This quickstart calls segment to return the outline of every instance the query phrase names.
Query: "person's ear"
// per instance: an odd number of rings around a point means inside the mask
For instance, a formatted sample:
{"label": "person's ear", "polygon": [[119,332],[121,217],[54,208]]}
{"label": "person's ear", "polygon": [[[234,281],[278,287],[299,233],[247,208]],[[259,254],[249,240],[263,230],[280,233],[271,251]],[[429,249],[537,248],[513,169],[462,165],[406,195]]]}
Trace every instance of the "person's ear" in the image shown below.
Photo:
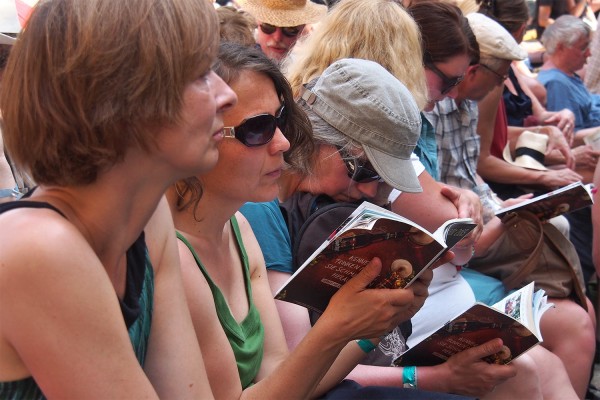
{"label": "person's ear", "polygon": [[473,64],[475,65],[470,65],[467,69],[466,73],[465,74],[465,78],[473,78],[479,68],[479,64]]}

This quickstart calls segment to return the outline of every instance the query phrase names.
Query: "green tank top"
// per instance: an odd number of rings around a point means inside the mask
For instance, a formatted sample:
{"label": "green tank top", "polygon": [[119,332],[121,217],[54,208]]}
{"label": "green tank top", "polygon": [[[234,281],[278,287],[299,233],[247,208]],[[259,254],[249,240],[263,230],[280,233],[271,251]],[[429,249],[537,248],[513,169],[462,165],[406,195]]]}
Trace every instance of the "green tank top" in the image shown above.
{"label": "green tank top", "polygon": [[262,362],[264,346],[264,328],[261,322],[258,310],[253,302],[248,259],[241,237],[237,220],[233,216],[230,221],[235,235],[244,270],[244,277],[249,306],[248,314],[239,325],[232,315],[229,307],[221,291],[211,278],[202,264],[196,252],[183,235],[177,232],[177,236],[188,248],[193,255],[199,268],[205,277],[211,290],[219,320],[232,348],[236,359],[238,371],[243,388],[246,388],[252,384],[260,368]]}

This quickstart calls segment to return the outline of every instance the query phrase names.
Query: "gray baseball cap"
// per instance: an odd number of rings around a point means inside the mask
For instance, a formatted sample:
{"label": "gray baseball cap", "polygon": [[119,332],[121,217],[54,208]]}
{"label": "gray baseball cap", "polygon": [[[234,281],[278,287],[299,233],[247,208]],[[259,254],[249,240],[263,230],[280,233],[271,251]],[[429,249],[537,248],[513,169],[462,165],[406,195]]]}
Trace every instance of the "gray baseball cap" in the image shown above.
{"label": "gray baseball cap", "polygon": [[332,126],[350,138],[361,144],[370,162],[384,181],[398,190],[409,192],[422,192],[421,187],[411,161],[411,155],[415,147],[421,131],[421,118],[419,109],[413,97],[406,86],[380,65],[372,61],[357,59],[342,59],[329,66],[317,80],[316,84],[303,92],[302,97],[315,113]]}

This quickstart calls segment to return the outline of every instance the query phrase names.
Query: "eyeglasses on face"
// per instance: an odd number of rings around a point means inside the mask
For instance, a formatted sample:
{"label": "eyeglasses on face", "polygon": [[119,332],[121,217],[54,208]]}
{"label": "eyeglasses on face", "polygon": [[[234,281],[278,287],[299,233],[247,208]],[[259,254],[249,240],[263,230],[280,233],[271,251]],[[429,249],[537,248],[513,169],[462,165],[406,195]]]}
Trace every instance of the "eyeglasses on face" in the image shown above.
{"label": "eyeglasses on face", "polygon": [[368,160],[364,161],[358,159],[354,157],[349,158],[343,154],[342,149],[338,146],[338,151],[342,160],[346,167],[349,178],[354,181],[358,183],[366,183],[378,180],[382,179]]}
{"label": "eyeglasses on face", "polygon": [[304,29],[304,25],[295,26],[291,27],[279,27],[269,24],[265,23],[261,23],[259,26],[261,30],[264,34],[270,35],[274,33],[278,28],[282,31],[283,35],[290,38],[295,37]]}
{"label": "eyeglasses on face", "polygon": [[504,75],[499,74],[499,73],[490,67],[485,64],[481,63],[479,65],[485,69],[491,72],[496,76],[498,80],[498,84],[503,84],[504,82],[508,77],[508,73]]}
{"label": "eyeglasses on face", "polygon": [[442,81],[443,85],[440,91],[441,94],[444,95],[448,93],[464,79],[464,74],[458,77],[450,78],[444,73],[440,70],[431,62],[426,62],[425,67],[435,73]]}
{"label": "eyeglasses on face", "polygon": [[247,147],[254,147],[264,145],[271,141],[275,134],[276,128],[284,131],[286,125],[287,117],[284,104],[282,105],[275,116],[268,114],[261,114],[253,116],[243,120],[238,126],[232,127],[223,127],[224,137],[237,139]]}

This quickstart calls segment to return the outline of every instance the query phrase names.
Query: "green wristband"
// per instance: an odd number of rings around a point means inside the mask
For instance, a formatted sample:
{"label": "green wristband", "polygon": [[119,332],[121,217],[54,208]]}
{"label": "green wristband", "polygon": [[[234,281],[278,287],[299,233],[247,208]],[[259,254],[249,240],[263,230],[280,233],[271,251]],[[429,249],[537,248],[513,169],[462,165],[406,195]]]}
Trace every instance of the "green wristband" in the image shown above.
{"label": "green wristband", "polygon": [[376,347],[370,340],[366,339],[359,339],[361,340],[356,340],[356,342],[361,349],[366,353],[369,353],[375,349]]}
{"label": "green wristband", "polygon": [[407,366],[403,367],[403,387],[408,388],[416,388],[417,386],[417,375],[416,366]]}

